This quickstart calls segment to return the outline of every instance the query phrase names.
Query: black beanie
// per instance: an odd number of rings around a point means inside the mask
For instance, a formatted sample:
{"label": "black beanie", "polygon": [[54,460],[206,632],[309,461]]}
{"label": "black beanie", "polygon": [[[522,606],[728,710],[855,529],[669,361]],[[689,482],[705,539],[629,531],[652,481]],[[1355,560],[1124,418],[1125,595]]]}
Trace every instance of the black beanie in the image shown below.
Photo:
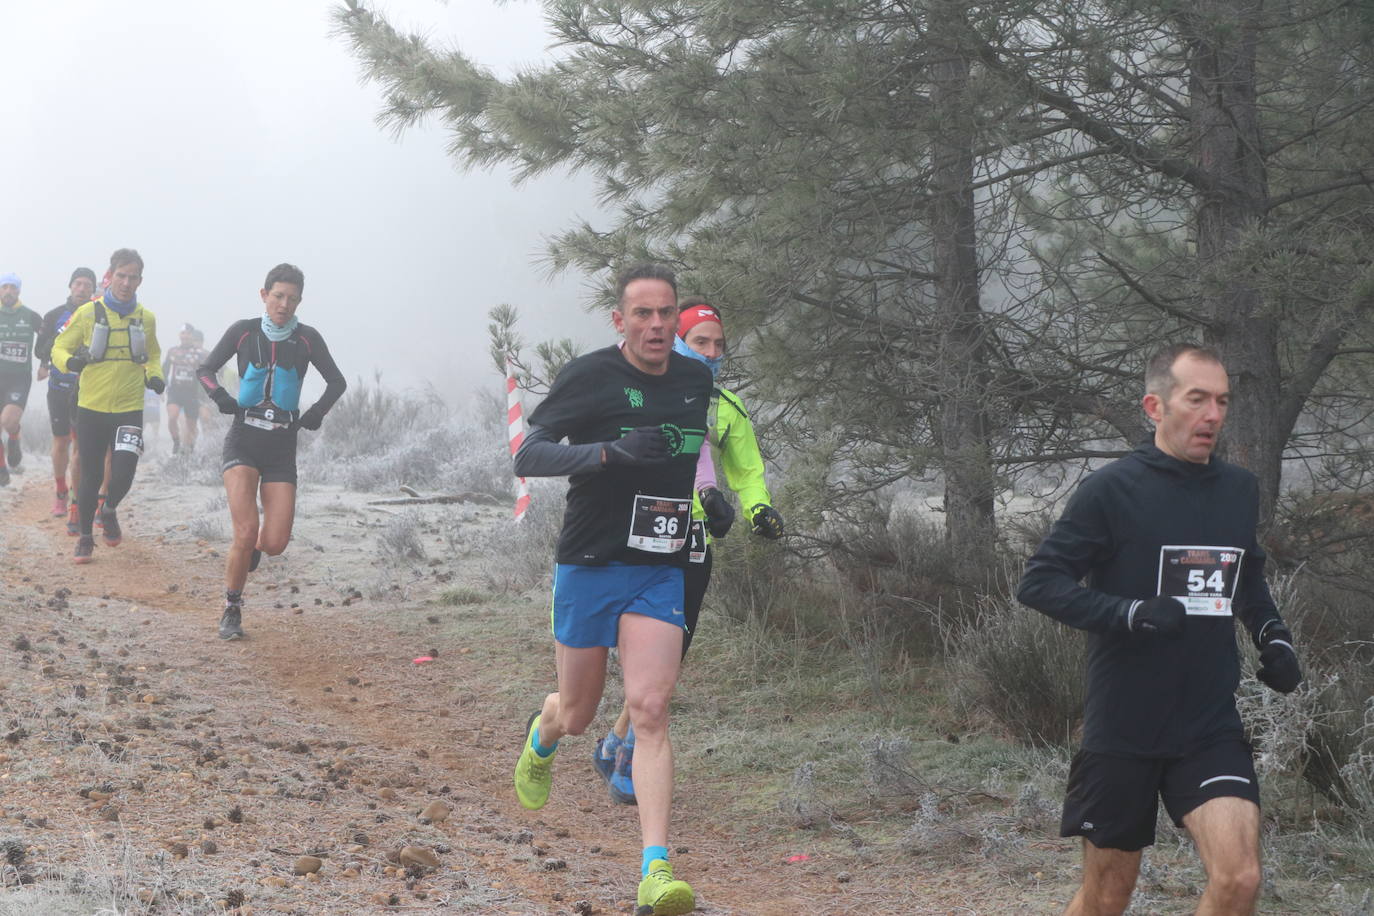
{"label": "black beanie", "polygon": [[90,280],[93,285],[98,281],[93,270],[87,267],[78,267],[73,272],[69,280],[69,286],[79,278],[83,277]]}

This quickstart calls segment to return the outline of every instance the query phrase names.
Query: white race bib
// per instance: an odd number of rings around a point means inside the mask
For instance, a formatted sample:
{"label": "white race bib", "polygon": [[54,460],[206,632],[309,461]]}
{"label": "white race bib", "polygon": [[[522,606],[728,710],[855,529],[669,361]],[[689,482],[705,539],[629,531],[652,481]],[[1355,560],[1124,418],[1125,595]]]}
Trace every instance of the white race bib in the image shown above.
{"label": "white race bib", "polygon": [[1232,604],[1245,549],[1219,546],[1161,546],[1160,554],[1157,594],[1176,598],[1183,604],[1188,615],[1203,616],[1232,616]]}
{"label": "white race bib", "polygon": [[275,406],[267,405],[260,405],[245,409],[244,421],[246,425],[265,430],[273,430],[289,428],[291,421],[291,412]]}
{"label": "white race bib", "polygon": [[688,541],[689,563],[700,564],[705,562],[707,549],[705,526],[703,520],[692,520],[690,524]]}
{"label": "white race bib", "polygon": [[681,550],[686,543],[690,520],[691,500],[635,495],[628,541],[628,546],[649,552],[670,554]]}
{"label": "white race bib", "polygon": [[117,427],[115,434],[113,449],[117,452],[121,451],[130,452],[141,456],[143,449],[142,428],[137,426],[126,425]]}
{"label": "white race bib", "polygon": [[21,341],[10,341],[0,341],[0,360],[12,362],[23,363],[29,361],[29,346],[27,342]]}

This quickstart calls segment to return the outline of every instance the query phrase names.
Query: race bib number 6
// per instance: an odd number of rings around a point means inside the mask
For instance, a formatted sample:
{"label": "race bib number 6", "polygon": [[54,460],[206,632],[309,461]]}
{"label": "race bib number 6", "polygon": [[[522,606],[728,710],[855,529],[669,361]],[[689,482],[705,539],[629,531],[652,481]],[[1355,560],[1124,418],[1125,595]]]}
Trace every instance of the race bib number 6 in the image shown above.
{"label": "race bib number 6", "polygon": [[1187,614],[1197,616],[1231,616],[1233,599],[1244,552],[1242,548],[1210,546],[1163,546],[1161,548],[1157,595],[1174,597],[1184,605]]}
{"label": "race bib number 6", "polygon": [[690,519],[691,501],[687,500],[636,495],[634,502],[628,541],[630,547],[654,553],[674,553],[682,549],[687,539]]}

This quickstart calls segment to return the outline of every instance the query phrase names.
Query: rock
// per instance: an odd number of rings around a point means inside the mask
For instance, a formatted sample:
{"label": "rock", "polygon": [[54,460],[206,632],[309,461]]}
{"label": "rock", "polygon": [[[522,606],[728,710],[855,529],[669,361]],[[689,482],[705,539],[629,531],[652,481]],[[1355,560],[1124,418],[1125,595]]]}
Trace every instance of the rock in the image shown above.
{"label": "rock", "polygon": [[836,881],[839,883],[849,883],[852,879],[852,875],[847,871],[842,871],[836,874]]}
{"label": "rock", "polygon": [[206,855],[212,855],[218,852],[217,844],[212,840],[207,839],[201,842],[200,846],[202,853]]}
{"label": "rock", "polygon": [[321,859],[317,857],[306,855],[298,858],[293,867],[293,874],[298,875],[312,875],[319,871],[323,863]]}
{"label": "rock", "polygon": [[184,859],[188,857],[189,853],[189,848],[185,843],[179,842],[173,842],[168,848],[173,857],[177,859]]}
{"label": "rock", "polygon": [[451,812],[451,808],[445,803],[439,800],[434,800],[421,811],[419,816],[422,821],[435,824],[442,823],[448,818]]}
{"label": "rock", "polygon": [[439,868],[441,863],[437,855],[431,850],[425,847],[413,846],[405,846],[398,852],[398,860],[402,866],[419,866],[427,868]]}
{"label": "rock", "polygon": [[289,882],[286,878],[279,876],[268,876],[260,879],[260,884],[267,887],[274,887],[279,888],[287,886]]}
{"label": "rock", "polygon": [[386,787],[379,790],[378,793],[379,797],[388,800],[393,800],[398,796],[395,790],[389,787]]}

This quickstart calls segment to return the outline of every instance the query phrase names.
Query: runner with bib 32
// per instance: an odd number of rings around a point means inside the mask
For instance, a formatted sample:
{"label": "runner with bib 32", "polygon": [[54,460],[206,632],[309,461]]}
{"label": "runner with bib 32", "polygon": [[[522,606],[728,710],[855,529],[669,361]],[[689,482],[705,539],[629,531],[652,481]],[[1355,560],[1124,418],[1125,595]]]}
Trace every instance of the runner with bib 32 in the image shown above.
{"label": "runner with bib 32", "polygon": [[161,372],[155,316],[135,298],[143,277],[144,262],[136,250],[122,248],[113,253],[100,297],[76,309],[52,346],[52,366],[61,372],[80,373],[74,429],[78,441],[81,470],[78,499],[81,532],[74,553],[74,563],[91,563],[94,547],[93,529],[101,485],[105,482],[106,455],[110,453],[110,471],[105,503],[99,507],[104,544],[113,548],[123,540],[116,509],[131,487],[143,447],[144,387],[160,393],[166,388]]}

